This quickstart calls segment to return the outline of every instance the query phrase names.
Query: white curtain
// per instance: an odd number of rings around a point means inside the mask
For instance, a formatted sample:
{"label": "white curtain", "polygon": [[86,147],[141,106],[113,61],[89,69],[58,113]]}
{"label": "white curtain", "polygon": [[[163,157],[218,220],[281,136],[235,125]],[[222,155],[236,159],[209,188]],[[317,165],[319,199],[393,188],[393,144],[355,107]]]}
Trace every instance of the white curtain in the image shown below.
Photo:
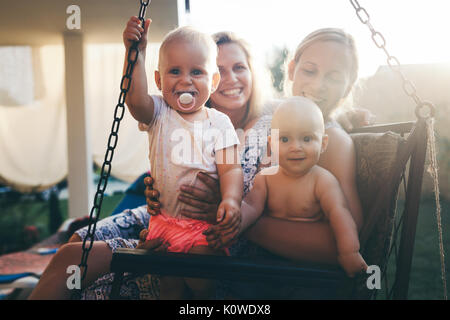
{"label": "white curtain", "polygon": [[42,76],[40,50],[27,46],[17,46],[13,47],[0,47],[0,106],[16,106],[31,105],[34,100],[43,98],[43,81]]}
{"label": "white curtain", "polygon": [[[0,183],[10,186],[22,192],[41,191],[63,180],[68,174],[65,90],[64,79],[64,51],[62,46],[46,46],[38,48],[20,47],[1,48],[0,53],[0,62],[5,57],[17,56],[15,60],[10,58],[6,69],[0,65],[0,130]],[[118,100],[125,52],[123,45],[119,44],[96,45],[88,44],[85,48],[85,70],[86,106],[89,113],[92,150],[94,162],[100,166],[102,165],[114,114],[114,110]],[[148,169],[148,143],[146,135],[138,130],[137,123],[126,110],[125,115],[120,125],[118,144],[115,151],[112,166],[112,175],[122,180],[130,182]],[[154,84],[153,75],[157,62],[158,44],[148,44],[146,67],[150,93],[156,93],[157,89]],[[14,74],[12,66],[19,71]]]}

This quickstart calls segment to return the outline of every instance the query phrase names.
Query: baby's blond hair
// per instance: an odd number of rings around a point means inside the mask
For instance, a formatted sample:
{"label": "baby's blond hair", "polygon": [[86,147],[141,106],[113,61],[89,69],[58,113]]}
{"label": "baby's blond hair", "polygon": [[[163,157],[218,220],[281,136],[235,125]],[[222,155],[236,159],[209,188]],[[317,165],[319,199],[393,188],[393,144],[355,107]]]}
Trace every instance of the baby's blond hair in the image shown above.
{"label": "baby's blond hair", "polygon": [[217,59],[218,50],[217,46],[211,36],[196,29],[190,26],[182,26],[184,27],[179,27],[173,30],[166,35],[163,40],[159,50],[159,56],[158,69],[162,68],[161,67],[161,62],[169,44],[170,44],[176,41],[192,43],[192,44],[203,45],[207,50],[208,54],[209,64],[214,72],[217,70],[216,58]]}
{"label": "baby's blond hair", "polygon": [[313,119],[313,122],[321,133],[325,133],[324,120],[323,113],[316,103],[307,98],[299,96],[294,96],[285,99],[278,105],[273,114],[271,125],[271,129],[282,127],[284,123],[280,122],[279,115],[283,113],[292,114],[292,121],[300,124],[298,120],[296,120],[296,115],[300,116],[301,120],[306,118],[310,120]]}

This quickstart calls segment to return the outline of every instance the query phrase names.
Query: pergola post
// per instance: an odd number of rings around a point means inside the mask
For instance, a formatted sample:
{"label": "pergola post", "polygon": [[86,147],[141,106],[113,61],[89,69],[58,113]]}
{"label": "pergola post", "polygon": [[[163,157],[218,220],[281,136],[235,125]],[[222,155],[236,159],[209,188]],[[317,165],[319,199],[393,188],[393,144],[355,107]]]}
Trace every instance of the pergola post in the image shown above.
{"label": "pergola post", "polygon": [[66,116],[67,122],[68,156],[68,183],[69,201],[68,210],[70,218],[74,218],[89,215],[91,205],[93,196],[91,191],[93,178],[92,167],[92,156],[89,129],[89,118],[85,103],[83,51],[83,38],[81,33],[73,31],[64,33],[65,71],[65,78],[66,100],[67,112]]}

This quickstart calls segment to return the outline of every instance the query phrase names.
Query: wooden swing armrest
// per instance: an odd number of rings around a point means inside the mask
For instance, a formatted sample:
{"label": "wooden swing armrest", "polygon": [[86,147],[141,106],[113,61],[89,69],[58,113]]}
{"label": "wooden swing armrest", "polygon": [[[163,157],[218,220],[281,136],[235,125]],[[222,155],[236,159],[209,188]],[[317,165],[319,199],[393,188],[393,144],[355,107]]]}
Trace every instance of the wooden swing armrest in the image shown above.
{"label": "wooden swing armrest", "polygon": [[408,122],[402,122],[383,124],[378,125],[366,126],[358,128],[356,128],[350,132],[351,134],[356,133],[383,133],[389,131],[396,132],[394,133],[402,134],[409,133],[414,125],[415,123],[414,121],[410,121]]}
{"label": "wooden swing armrest", "polygon": [[343,270],[337,266],[305,263],[300,264],[276,260],[258,259],[246,259],[237,257],[174,253],[149,252],[145,250],[120,248],[113,255],[111,266],[111,272],[130,272],[140,274],[151,274],[228,280],[245,281],[272,281],[278,284],[285,284],[298,285],[304,287],[327,287],[331,284],[337,284],[347,278]]}

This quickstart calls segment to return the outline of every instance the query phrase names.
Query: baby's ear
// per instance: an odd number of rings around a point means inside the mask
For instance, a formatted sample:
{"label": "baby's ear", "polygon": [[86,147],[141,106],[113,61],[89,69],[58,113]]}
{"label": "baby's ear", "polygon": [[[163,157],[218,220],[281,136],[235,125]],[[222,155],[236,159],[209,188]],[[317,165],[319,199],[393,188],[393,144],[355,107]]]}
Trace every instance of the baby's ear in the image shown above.
{"label": "baby's ear", "polygon": [[155,70],[154,74],[155,82],[159,90],[161,90],[161,78],[160,74],[158,70]]}
{"label": "baby's ear", "polygon": [[323,134],[322,139],[321,153],[325,152],[327,148],[328,144],[328,136],[327,134]]}
{"label": "baby's ear", "polygon": [[215,72],[213,75],[212,80],[212,84],[211,93],[212,93],[217,89],[220,82],[220,74],[219,72]]}

